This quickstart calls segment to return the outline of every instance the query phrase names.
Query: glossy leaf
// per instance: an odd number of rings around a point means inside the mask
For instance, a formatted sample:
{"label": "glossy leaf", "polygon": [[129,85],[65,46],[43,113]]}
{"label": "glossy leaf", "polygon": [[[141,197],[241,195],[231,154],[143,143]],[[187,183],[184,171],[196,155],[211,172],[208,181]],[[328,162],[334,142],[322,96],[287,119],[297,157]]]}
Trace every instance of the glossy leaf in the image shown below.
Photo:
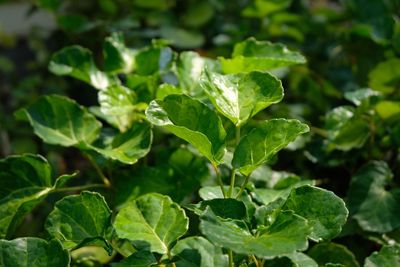
{"label": "glossy leaf", "polygon": [[186,233],[188,229],[188,220],[183,210],[167,196],[152,193],[142,196],[135,200],[126,203],[117,216],[114,223],[114,227],[119,237],[129,239],[138,249],[144,249],[162,254],[166,254],[170,249],[173,242]]}
{"label": "glossy leaf", "polygon": [[272,119],[261,123],[258,127],[252,130],[245,136],[241,139],[237,147],[236,147],[232,161],[232,166],[237,169],[244,175],[248,175],[259,166],[265,163],[280,150],[287,146],[291,142],[295,140],[300,135],[309,131],[309,127],[297,120],[277,119]]}
{"label": "glossy leaf", "polygon": [[149,121],[153,124],[164,128],[193,145],[202,154],[215,164],[220,163],[225,152],[225,138],[226,134],[221,121],[214,111],[213,111],[204,104],[190,97],[183,95],[170,95],[161,100],[152,101],[146,111],[146,115]]}
{"label": "glossy leaf", "polygon": [[111,86],[106,89],[99,92],[98,95],[98,101],[100,105],[100,109],[103,114],[114,117],[117,122],[118,128],[123,132],[127,130],[132,124],[135,118],[134,114],[133,114],[136,108],[137,97],[134,91],[121,85],[114,85],[116,86]]}
{"label": "glossy leaf", "polygon": [[364,266],[367,267],[399,267],[400,265],[400,249],[399,245],[393,245],[391,246],[383,246],[379,252],[375,252],[370,255],[370,256],[366,258]]}
{"label": "glossy leaf", "polygon": [[223,254],[221,248],[215,246],[203,237],[197,236],[195,237],[189,237],[179,241],[177,243],[173,248],[171,252],[171,255],[176,257],[177,261],[175,263],[177,267],[196,266],[201,267],[221,267],[228,266],[228,260],[227,256]]}
{"label": "glossy leaf", "polygon": [[363,89],[359,89],[354,91],[348,92],[347,91],[344,95],[345,98],[353,103],[357,106],[361,105],[363,102],[373,97],[376,97],[380,95],[380,93],[369,88],[365,88]]}
{"label": "glossy leaf", "polygon": [[221,218],[241,220],[246,220],[247,215],[246,208],[243,202],[239,201],[235,199],[227,198],[229,199],[219,198],[214,199],[201,201],[200,203],[186,207],[193,211],[198,215],[202,215],[205,211],[208,206],[211,209],[215,215],[221,217]]}
{"label": "glossy leaf", "polygon": [[132,127],[125,132],[115,135],[108,143],[104,144],[96,144],[89,147],[92,149],[104,156],[104,157],[114,159],[126,164],[133,164],[137,162],[141,158],[145,156],[150,151],[152,140],[152,132],[150,127],[148,123],[135,123]]}
{"label": "glossy leaf", "polygon": [[206,71],[202,78],[202,86],[209,96],[211,101],[217,109],[220,112],[234,123],[239,126],[246,123],[248,120],[259,112],[272,104],[280,102],[283,97],[283,90],[281,82],[276,78],[268,73],[256,72],[245,73],[226,75],[222,75]]}
{"label": "glossy leaf", "polygon": [[52,237],[56,238],[62,242],[64,247],[70,249],[80,247],[87,245],[100,245],[110,252],[113,250],[106,240],[106,234],[107,228],[111,226],[111,211],[104,199],[100,194],[91,192],[83,192],[79,195],[74,195],[65,197],[56,203],[54,208],[47,218],[45,225],[46,230]]}
{"label": "glossy leaf", "polygon": [[104,67],[105,71],[111,72],[122,73],[128,73],[134,68],[135,60],[135,55],[134,51],[125,46],[125,41],[122,33],[117,32],[106,38],[103,45],[104,63]]}
{"label": "glossy leaf", "polygon": [[[19,156],[13,156],[0,160],[0,238],[10,238],[22,221],[27,213],[34,209],[53,189],[51,175],[51,169],[49,164],[46,159],[38,155],[27,154]],[[61,176],[60,179],[64,180],[66,176]],[[61,183],[58,179],[55,183]]]}
{"label": "glossy leaf", "polygon": [[306,219],[313,228],[310,237],[311,238],[316,241],[332,239],[340,233],[343,225],[345,224],[348,214],[344,201],[338,197],[332,192],[324,189],[308,186],[302,186],[292,190],[282,209],[285,210],[291,210]]}
{"label": "glossy leaf", "polygon": [[219,58],[224,73],[235,73],[255,71],[255,70],[264,71],[297,64],[301,64],[306,62],[305,58],[299,53],[288,49],[283,45],[278,43],[276,44],[266,41],[258,41],[252,37],[242,42],[236,44],[231,59]]}
{"label": "glossy leaf", "polygon": [[328,263],[335,264],[341,264],[347,267],[360,267],[354,255],[349,249],[342,245],[334,243],[320,243],[312,247],[308,253],[309,256],[316,260],[319,266],[323,266]]}
{"label": "glossy leaf", "polygon": [[165,47],[156,45],[152,45],[154,46],[147,47],[138,51],[135,58],[136,66],[135,65],[137,74],[145,76],[160,72],[165,72],[171,67],[174,56],[173,51],[169,47]]}
{"label": "glossy leaf", "polygon": [[258,257],[267,259],[288,254],[293,253],[297,250],[304,250],[308,247],[307,237],[310,233],[311,229],[306,220],[297,215],[289,211],[282,212],[271,225],[255,236],[250,232],[242,221],[232,220],[223,220],[219,218],[208,208],[207,211],[201,216],[200,229],[203,234],[214,244],[232,250],[237,253],[248,255],[253,254]]}
{"label": "glossy leaf", "polygon": [[73,46],[66,47],[59,51],[54,54],[50,62],[49,66],[49,70],[53,73],[57,75],[65,75],[70,76],[83,81],[90,84],[94,87],[100,90],[104,89],[116,82],[104,73],[98,69],[93,60],[92,54],[89,50],[79,46],[75,45]]}
{"label": "glossy leaf", "polygon": [[55,240],[48,242],[42,239],[33,237],[26,237],[24,238],[19,238],[12,240],[0,240],[0,265],[6,267],[6,266],[31,267],[41,267],[45,266],[50,267],[65,267],[70,266],[70,258],[68,252],[63,249],[59,241]]}
{"label": "glossy leaf", "polygon": [[400,227],[400,217],[397,215],[400,214],[400,207],[398,204],[400,201],[400,191],[396,189],[388,190],[386,188],[390,183],[393,177],[393,174],[385,162],[379,161],[373,161],[363,166],[353,177],[352,177],[348,194],[348,205],[350,213],[352,216],[365,231],[384,233],[388,232]]}
{"label": "glossy leaf", "polygon": [[66,97],[54,95],[42,97],[28,107],[20,110],[16,114],[17,118],[22,119],[28,119],[36,134],[45,142],[51,144],[55,144],[65,146],[76,146],[80,148],[84,148],[98,137],[101,127],[101,123],[92,115],[74,101]]}

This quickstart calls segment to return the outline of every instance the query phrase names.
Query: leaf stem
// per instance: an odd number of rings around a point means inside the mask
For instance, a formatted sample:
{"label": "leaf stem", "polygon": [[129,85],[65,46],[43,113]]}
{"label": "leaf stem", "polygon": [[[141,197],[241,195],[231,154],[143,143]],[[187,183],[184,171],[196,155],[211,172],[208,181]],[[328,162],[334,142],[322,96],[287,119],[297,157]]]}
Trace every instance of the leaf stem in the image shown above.
{"label": "leaf stem", "polygon": [[220,172],[218,168],[218,167],[213,164],[211,164],[213,167],[216,174],[217,181],[221,189],[222,193],[224,197],[225,198],[226,198],[226,194],[224,188],[223,182],[222,181]]}
{"label": "leaf stem", "polygon": [[235,136],[235,140],[236,146],[237,146],[240,140],[241,134],[241,126],[237,125],[239,126],[236,126]]}
{"label": "leaf stem", "polygon": [[61,192],[76,191],[80,191],[92,188],[101,187],[108,187],[104,184],[86,184],[88,185],[83,185],[79,186],[69,187],[57,188],[53,190],[52,189],[52,193]]}
{"label": "leaf stem", "polygon": [[230,181],[230,185],[227,195],[228,198],[231,198],[232,196],[232,195],[234,188],[235,183],[236,171],[237,170],[233,169],[232,170]]}
{"label": "leaf stem", "polygon": [[253,258],[254,264],[257,266],[255,267],[260,267],[260,264],[258,260],[255,256],[254,254],[252,255],[251,256],[252,260]]}
{"label": "leaf stem", "polygon": [[101,169],[95,161],[96,160],[93,160],[91,156],[87,154],[85,154],[88,159],[91,163],[94,168],[102,180],[106,188],[107,186],[107,188],[111,187],[111,184],[109,180],[104,174]]}
{"label": "leaf stem", "polygon": [[229,267],[234,267],[233,253],[232,250],[230,250],[228,251],[229,263]]}
{"label": "leaf stem", "polygon": [[251,174],[248,174],[245,179],[245,180],[242,185],[237,195],[236,194],[236,199],[238,199],[245,189],[245,187],[246,187],[249,180]]}

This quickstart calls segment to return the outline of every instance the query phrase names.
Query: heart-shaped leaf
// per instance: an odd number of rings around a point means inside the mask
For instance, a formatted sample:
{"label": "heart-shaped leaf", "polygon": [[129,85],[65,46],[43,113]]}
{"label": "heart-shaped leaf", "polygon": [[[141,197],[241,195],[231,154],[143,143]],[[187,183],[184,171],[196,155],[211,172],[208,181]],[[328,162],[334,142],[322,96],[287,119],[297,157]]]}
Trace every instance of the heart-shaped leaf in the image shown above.
{"label": "heart-shaped leaf", "polygon": [[64,247],[69,249],[81,247],[87,245],[98,245],[103,246],[110,254],[112,250],[111,246],[106,239],[106,231],[111,225],[111,211],[104,199],[100,194],[92,192],[83,192],[79,195],[74,195],[65,197],[56,203],[54,208],[46,220],[45,227],[48,233],[62,242]]}
{"label": "heart-shaped leaf", "polygon": [[[297,214],[308,220],[309,224],[313,227],[310,237],[311,238],[316,241],[327,240],[331,239],[339,234],[347,218],[348,212],[342,199],[336,196],[333,192],[320,188],[309,186],[301,186],[303,187],[294,188],[291,192],[284,205],[281,209],[286,210],[292,210]],[[321,203],[325,203],[322,206]]]}
{"label": "heart-shaped leaf", "polygon": [[114,227],[119,237],[129,239],[139,249],[144,249],[162,254],[168,253],[172,243],[188,231],[188,219],[182,209],[167,196],[153,193],[144,195],[133,201],[127,202],[117,215],[114,223]]}
{"label": "heart-shaped leaf", "polygon": [[179,241],[177,243],[173,248],[171,252],[171,255],[176,257],[177,261],[175,263],[177,267],[193,266],[204,267],[213,267],[228,266],[228,260],[227,256],[223,254],[221,248],[215,246],[203,237],[197,236],[195,237],[189,237]]}
{"label": "heart-shaped leaf", "polygon": [[[53,189],[51,175],[51,168],[46,159],[38,155],[27,154],[18,156],[11,156],[5,159],[0,160],[0,238],[10,238],[20,224],[27,213],[28,213],[46,197]],[[73,176],[73,175],[62,176],[54,182],[56,185],[60,185]]]}
{"label": "heart-shaped leaf", "polygon": [[210,100],[218,110],[235,124],[239,126],[246,123],[248,120],[259,112],[272,104],[280,102],[283,97],[283,88],[281,82],[276,78],[268,73],[258,72],[243,73],[227,75],[223,75],[210,72],[206,70],[202,77],[202,86],[209,96]]}
{"label": "heart-shaped leaf", "polygon": [[54,144],[65,146],[75,146],[81,148],[85,148],[97,138],[100,132],[101,124],[95,117],[74,101],[66,97],[54,95],[42,97],[28,107],[20,110],[16,113],[17,119],[28,119],[34,130],[35,134],[39,136],[45,143]]}
{"label": "heart-shaped leaf", "polygon": [[400,217],[397,215],[400,214],[400,191],[395,189],[393,190],[388,190],[384,187],[388,186],[393,177],[393,175],[390,169],[384,161],[373,161],[363,166],[352,178],[348,194],[348,205],[350,213],[352,216],[365,231],[384,233],[388,232],[400,227]]}
{"label": "heart-shaped leaf", "polygon": [[36,267],[41,267],[45,266],[50,267],[66,267],[70,266],[70,258],[68,252],[62,248],[62,246],[56,239],[49,242],[39,238],[29,237],[25,238],[19,238],[12,240],[0,240],[0,260],[1,266]]}
{"label": "heart-shaped leaf", "polygon": [[309,127],[297,120],[277,119],[273,119],[271,120],[265,121],[258,126],[241,139],[237,147],[236,147],[232,161],[232,166],[246,176],[248,175],[259,166],[265,163],[280,150],[287,146],[291,142],[295,140],[300,135],[309,131]]}
{"label": "heart-shaped leaf", "polygon": [[248,72],[256,70],[260,71],[264,71],[296,64],[301,64],[306,62],[305,58],[299,53],[288,49],[283,45],[278,43],[274,44],[267,41],[258,41],[252,37],[242,42],[236,44],[231,59],[219,58],[224,73],[233,73]]}
{"label": "heart-shaped leaf", "polygon": [[200,229],[203,234],[214,244],[232,250],[237,253],[248,255],[254,254],[258,257],[267,259],[292,253],[298,250],[305,250],[308,245],[307,237],[310,233],[311,229],[306,220],[290,211],[285,211],[280,213],[272,224],[264,229],[255,236],[250,232],[242,221],[232,220],[224,220],[218,217],[208,208],[205,213],[201,216]]}
{"label": "heart-shaped leaf", "polygon": [[162,127],[188,142],[198,149],[200,153],[206,157],[215,165],[220,163],[225,152],[225,139],[226,133],[223,127],[220,119],[215,112],[199,101],[184,95],[170,95],[161,100],[155,100],[150,103],[146,113],[148,120],[155,125]]}
{"label": "heart-shaped leaf", "polygon": [[57,75],[65,75],[70,76],[83,81],[90,84],[97,89],[102,90],[115,83],[116,83],[116,79],[112,79],[103,72],[98,69],[93,60],[91,51],[79,46],[76,45],[72,46],[66,47],[59,51],[54,54],[49,65],[49,70]]}

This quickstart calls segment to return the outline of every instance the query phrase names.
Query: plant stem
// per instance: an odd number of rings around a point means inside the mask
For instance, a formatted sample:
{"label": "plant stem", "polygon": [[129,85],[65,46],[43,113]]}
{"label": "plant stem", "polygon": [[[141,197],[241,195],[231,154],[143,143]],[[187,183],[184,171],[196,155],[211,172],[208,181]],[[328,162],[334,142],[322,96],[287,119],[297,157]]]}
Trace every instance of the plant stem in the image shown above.
{"label": "plant stem", "polygon": [[107,188],[111,187],[111,184],[109,180],[104,174],[101,169],[98,165],[91,157],[91,156],[86,154],[86,156],[91,163],[94,168],[102,180],[106,188],[107,186]]}
{"label": "plant stem", "polygon": [[255,267],[260,267],[260,265],[256,257],[254,256],[256,255],[251,255],[252,260],[253,258],[254,264],[257,266]]}
{"label": "plant stem", "polygon": [[224,188],[223,181],[222,183],[221,175],[218,169],[218,167],[213,164],[212,165],[216,174],[217,181],[220,187],[224,198],[226,198],[226,194]]}
{"label": "plant stem", "polygon": [[228,198],[231,198],[232,196],[232,194],[234,189],[235,181],[236,171],[237,170],[233,169],[232,170],[230,181],[230,185],[227,195]]}
{"label": "plant stem", "polygon": [[235,142],[237,146],[240,140],[241,134],[240,135],[241,126],[236,126],[235,137]]}
{"label": "plant stem", "polygon": [[246,187],[249,180],[251,174],[250,174],[246,176],[245,180],[242,185],[237,195],[236,194],[236,199],[238,199],[245,189],[245,187]]}
{"label": "plant stem", "polygon": [[57,188],[52,191],[52,192],[56,193],[57,192],[61,192],[76,191],[80,191],[92,188],[101,187],[106,187],[106,185],[102,184],[90,184],[86,185],[78,186],[71,187]]}
{"label": "plant stem", "polygon": [[233,254],[232,250],[230,250],[228,251],[229,263],[229,267],[234,267]]}

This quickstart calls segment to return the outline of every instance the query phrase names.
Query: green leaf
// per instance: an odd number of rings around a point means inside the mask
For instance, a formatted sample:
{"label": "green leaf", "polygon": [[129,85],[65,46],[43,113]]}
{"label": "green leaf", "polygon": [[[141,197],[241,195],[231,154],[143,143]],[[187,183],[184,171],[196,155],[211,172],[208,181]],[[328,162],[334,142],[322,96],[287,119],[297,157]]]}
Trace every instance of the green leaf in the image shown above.
{"label": "green leaf", "polygon": [[225,140],[226,134],[221,121],[217,114],[204,104],[190,97],[183,95],[170,95],[162,100],[155,100],[150,103],[146,113],[148,120],[153,124],[164,128],[193,145],[196,148],[215,165],[220,163],[225,152]]}
{"label": "green leaf", "polygon": [[200,203],[193,205],[187,206],[187,208],[193,211],[198,215],[202,215],[208,206],[212,210],[215,215],[227,219],[246,220],[247,216],[246,207],[243,202],[239,201],[235,199],[227,198],[228,199],[220,198],[216,198],[214,199],[201,201]]}
{"label": "green leaf", "polygon": [[375,109],[379,116],[383,119],[387,121],[396,121],[399,119],[400,115],[400,101],[380,101],[375,107]]}
{"label": "green leaf", "polygon": [[290,211],[286,211],[282,212],[278,215],[273,223],[255,236],[250,232],[242,221],[224,220],[218,217],[208,208],[205,213],[201,216],[200,229],[203,234],[214,244],[232,250],[237,253],[246,255],[253,254],[258,257],[267,259],[288,254],[293,253],[297,250],[304,250],[308,247],[307,237],[310,233],[311,229],[306,220]]}
{"label": "green leaf", "polygon": [[272,119],[261,123],[258,127],[252,130],[245,136],[241,139],[237,147],[236,147],[232,161],[232,166],[240,171],[244,175],[248,175],[258,167],[269,160],[280,150],[287,146],[291,142],[295,140],[298,136],[309,131],[309,127],[297,120],[277,119]]}
{"label": "green leaf", "polygon": [[228,266],[228,260],[227,256],[223,254],[221,249],[215,246],[203,237],[198,236],[194,237],[189,237],[179,241],[177,243],[171,251],[171,255],[176,257],[177,260],[175,264],[178,267],[196,266],[201,267],[219,267]]}
{"label": "green leaf", "polygon": [[55,53],[52,58],[49,65],[49,70],[53,73],[61,76],[63,75],[70,76],[83,81],[90,84],[97,89],[102,90],[115,83],[114,79],[111,78],[97,68],[93,60],[91,51],[79,46],[76,45],[72,46],[66,47],[61,50]]}
{"label": "green leaf", "polygon": [[19,238],[12,240],[0,240],[0,260],[1,266],[30,267],[41,267],[45,266],[50,267],[65,267],[70,266],[70,258],[68,252],[62,248],[61,244],[56,239],[49,242],[39,238],[29,237],[24,238]]}
{"label": "green leaf", "polygon": [[344,95],[345,98],[353,103],[357,106],[359,106],[365,101],[373,97],[379,96],[381,94],[380,93],[369,88],[365,88],[363,89],[359,89],[354,91],[348,92],[347,91]]}
{"label": "green leaf", "polygon": [[105,71],[109,72],[120,73],[128,73],[132,71],[134,67],[135,61],[135,55],[134,51],[130,49],[125,46],[125,42],[123,34],[120,32],[114,32],[111,36],[107,37],[103,45],[104,63],[104,67]]}
{"label": "green leaf", "polygon": [[117,263],[111,263],[111,267],[148,267],[157,264],[157,260],[151,252],[147,251],[138,251],[121,261]]}
{"label": "green leaf", "polygon": [[385,162],[381,161],[373,161],[363,166],[353,177],[352,176],[348,193],[348,205],[350,213],[352,216],[365,231],[384,233],[388,232],[400,227],[400,217],[397,215],[400,214],[400,192],[398,189],[388,190],[386,188],[390,183],[393,177],[393,174]]}
{"label": "green leaf", "polygon": [[188,219],[182,209],[167,196],[152,193],[142,196],[133,201],[127,202],[118,214],[115,220],[114,225],[117,235],[121,238],[126,238],[133,242],[136,248],[140,249],[144,249],[162,254],[168,253],[173,242],[186,233],[188,229]]}
{"label": "green leaf", "polygon": [[295,253],[293,253],[286,256],[287,257],[293,262],[294,266],[295,267],[318,267],[318,264],[310,257],[303,253],[297,252]]}
{"label": "green leaf", "polygon": [[218,110],[235,124],[239,126],[246,123],[248,120],[259,112],[272,104],[280,102],[283,97],[283,88],[281,82],[276,78],[268,73],[258,72],[243,73],[227,75],[222,75],[210,72],[206,70],[202,77],[202,86],[209,96],[210,100]]}
{"label": "green leaf", "polygon": [[164,27],[163,26],[160,30],[161,37],[165,39],[170,40],[174,46],[183,49],[187,49],[196,48],[202,46],[205,41],[205,39],[203,35],[199,32],[182,28],[179,28],[168,26]]}
{"label": "green leaf", "polygon": [[233,73],[248,72],[256,70],[260,71],[264,71],[297,64],[302,64],[306,62],[305,58],[300,53],[289,50],[282,44],[274,44],[267,41],[258,41],[252,37],[242,42],[236,44],[231,59],[219,58],[224,73]]}
{"label": "green leaf", "polygon": [[355,115],[355,111],[353,107],[344,106],[340,106],[330,111],[326,116],[326,127],[328,131],[328,139],[332,148],[344,151],[348,151],[355,148],[361,148],[364,144],[368,138],[370,134],[370,127],[367,121],[365,121]]}
{"label": "green leaf", "polygon": [[17,119],[23,119],[27,118],[32,126],[36,135],[38,135],[45,143],[54,144],[65,146],[75,146],[79,148],[84,148],[98,137],[101,127],[101,123],[92,115],[74,101],[66,97],[54,95],[42,97],[28,107],[20,110],[16,113]]}
{"label": "green leaf", "polygon": [[134,112],[136,108],[135,103],[136,105],[137,98],[136,93],[128,88],[121,85],[115,85],[107,88],[103,90],[98,93],[98,100],[100,107],[101,112],[105,115],[114,117],[117,122],[118,127],[120,131],[125,132],[132,124],[136,117],[135,118]]}
{"label": "green leaf", "polygon": [[396,58],[392,58],[377,65],[369,74],[369,86],[373,89],[377,91],[381,92],[385,94],[389,94],[395,91],[399,87],[400,83],[400,59]]}
{"label": "green leaf", "polygon": [[200,80],[202,72],[206,68],[210,71],[218,71],[219,67],[218,62],[212,59],[201,57],[198,53],[191,51],[186,51],[179,54],[179,57],[176,63],[176,75],[179,81],[179,85],[184,93],[197,98],[205,97],[204,92],[200,85]]}
{"label": "green leaf", "polygon": [[310,237],[311,238],[316,241],[327,240],[331,239],[340,233],[343,225],[345,224],[348,214],[344,201],[338,197],[333,192],[323,189],[310,186],[302,186],[292,190],[282,209],[285,210],[291,210],[306,219],[313,228]]}
{"label": "green leaf", "polygon": [[383,246],[379,252],[375,252],[370,255],[370,256],[366,258],[364,266],[367,267],[399,267],[400,265],[400,249],[399,245],[393,245],[391,246]]}
{"label": "green leaf", "polygon": [[291,5],[292,1],[293,0],[255,0],[254,2],[250,4],[242,11],[242,15],[246,17],[250,17],[263,18],[270,14],[284,9],[289,7]]}
{"label": "green leaf", "polygon": [[[0,160],[0,212],[1,216],[0,221],[0,238],[10,238],[22,221],[27,213],[33,210],[53,189],[51,175],[51,168],[46,159],[38,155],[26,154],[18,156],[11,156],[5,159]],[[65,181],[65,176],[61,176],[60,179]],[[56,180],[56,185],[60,183],[60,180]]]}
{"label": "green leaf", "polygon": [[171,84],[165,83],[163,84],[162,84],[158,87],[156,95],[156,99],[163,99],[167,96],[173,94],[179,94],[182,92],[181,89]]}
{"label": "green leaf", "polygon": [[153,45],[154,46],[147,47],[138,51],[136,55],[135,60],[136,66],[135,64],[137,74],[145,76],[154,74],[154,73],[167,71],[171,66],[174,58],[174,54],[172,50],[168,47],[159,46]]}
{"label": "green leaf", "polygon": [[120,161],[121,162],[127,164],[133,164],[137,162],[141,158],[147,155],[150,150],[152,141],[152,132],[149,123],[136,123],[124,133],[117,134],[111,139],[109,143],[105,144],[96,144],[89,147],[99,153],[105,157]]}
{"label": "green leaf", "polygon": [[81,192],[81,195],[74,195],[65,197],[56,203],[54,208],[47,218],[45,225],[46,230],[51,236],[60,240],[65,248],[72,249],[89,245],[98,245],[102,246],[111,254],[112,248],[106,239],[106,231],[111,225],[111,211],[107,205],[104,198],[100,194],[92,192]]}
{"label": "green leaf", "polygon": [[360,267],[355,257],[351,251],[342,245],[330,242],[331,243],[325,243],[317,244],[311,248],[308,254],[311,257],[320,265],[318,266],[323,266],[329,263],[336,264],[341,264],[347,267]]}

